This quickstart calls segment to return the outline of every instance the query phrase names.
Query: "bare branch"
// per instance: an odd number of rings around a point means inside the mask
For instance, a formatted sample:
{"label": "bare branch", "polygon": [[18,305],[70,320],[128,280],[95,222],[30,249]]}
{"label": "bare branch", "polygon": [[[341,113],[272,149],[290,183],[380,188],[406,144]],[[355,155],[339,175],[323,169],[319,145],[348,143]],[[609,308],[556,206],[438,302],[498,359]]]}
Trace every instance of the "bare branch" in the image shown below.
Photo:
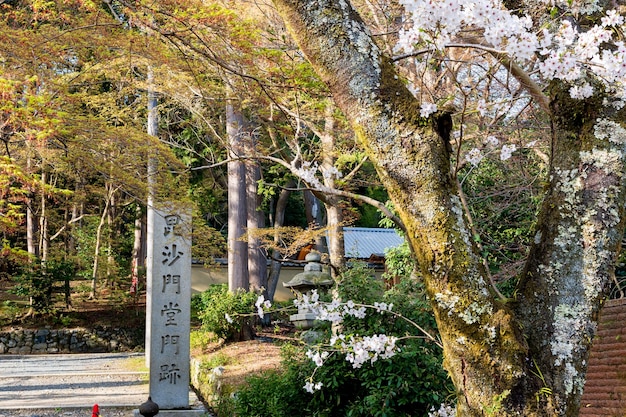
{"label": "bare branch", "polygon": [[[444,45],[445,48],[468,48],[484,50],[499,60],[502,65],[509,71],[537,102],[545,112],[550,112],[549,102],[547,97],[539,85],[537,85],[523,69],[509,57],[506,51],[500,50],[484,45],[472,43],[452,43]],[[419,56],[434,51],[432,48],[428,48],[393,57],[392,60],[394,62],[413,57]]]}
{"label": "bare branch", "polygon": [[57,237],[66,229],[66,227],[70,225],[79,221],[87,215],[84,214],[80,216],[70,220],[63,226],[52,236],[47,240],[51,241],[53,240]]}

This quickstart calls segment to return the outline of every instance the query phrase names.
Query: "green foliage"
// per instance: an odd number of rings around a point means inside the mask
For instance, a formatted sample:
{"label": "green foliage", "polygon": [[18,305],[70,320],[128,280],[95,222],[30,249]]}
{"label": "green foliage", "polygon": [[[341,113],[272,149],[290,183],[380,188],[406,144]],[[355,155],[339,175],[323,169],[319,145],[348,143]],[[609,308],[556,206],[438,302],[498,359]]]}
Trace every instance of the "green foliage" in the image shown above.
{"label": "green foliage", "polygon": [[55,285],[59,282],[69,282],[76,276],[76,266],[71,262],[62,260],[58,261],[50,260],[45,262],[35,263],[25,268],[21,275],[15,278],[16,284],[11,291],[18,295],[31,298],[31,306],[36,313],[50,313],[53,308],[53,293]]}
{"label": "green foliage", "polygon": [[308,411],[307,394],[301,389],[303,383],[298,371],[293,369],[286,372],[270,371],[248,378],[246,388],[238,392],[235,402],[235,415],[242,417],[248,416],[279,417],[306,416],[316,414],[304,414]]}
{"label": "green foliage", "polygon": [[[289,416],[346,416],[355,417],[378,416],[426,416],[431,408],[442,403],[453,389],[441,364],[441,349],[435,345],[420,338],[408,338],[402,341],[402,350],[390,359],[377,361],[355,369],[340,352],[332,353],[318,369],[304,354],[309,347],[288,345],[284,347],[283,368],[281,372],[274,371],[249,379],[247,386],[238,392],[235,402],[237,415],[241,417],[252,416],[276,417]],[[376,302],[394,303],[393,311],[415,322],[431,332],[435,332],[435,323],[421,284],[406,278],[399,285],[388,291],[384,291],[383,283],[362,265],[357,265],[342,275],[338,291],[343,300],[351,299],[356,302],[371,305]],[[379,313],[370,308],[365,319],[346,318],[342,324],[344,334],[370,335],[383,333],[400,337],[411,335],[419,336],[418,330],[405,320],[389,313]],[[323,384],[322,389],[312,394],[306,393],[302,387],[311,376]],[[323,326],[316,331],[324,332],[331,331]]]}
{"label": "green foliage", "polygon": [[211,343],[216,341],[214,334],[203,330],[194,330],[190,332],[190,347],[193,351],[193,349],[202,349],[207,345]]}
{"label": "green foliage", "polygon": [[[251,327],[254,318],[252,314],[256,311],[254,305],[258,296],[254,293],[242,290],[241,289],[235,292],[229,292],[226,284],[214,285],[199,295],[195,295],[192,299],[192,307],[197,313],[198,318],[201,320],[203,328],[207,331],[213,332],[217,337],[227,341],[236,340],[246,326]],[[232,319],[232,324],[225,318],[228,316]]]}
{"label": "green foliage", "polygon": [[9,241],[3,239],[2,243],[2,247],[0,250],[0,280],[6,279],[16,274],[19,270],[27,264],[30,258],[27,252],[18,248],[12,247]]}
{"label": "green foliage", "polygon": [[380,300],[384,293],[384,284],[382,280],[376,278],[373,270],[369,269],[365,263],[361,262],[353,262],[351,267],[342,272],[339,278],[338,293],[342,300],[352,300],[355,302],[370,304]]}
{"label": "green foliage", "polygon": [[414,272],[418,267],[414,258],[413,258],[407,241],[404,241],[401,245],[394,248],[387,249],[385,256],[385,263],[386,271],[383,275],[384,280],[393,280],[394,277],[401,277],[410,278]]}
{"label": "green foliage", "polygon": [[304,228],[308,226],[306,217],[305,212],[305,208],[304,199],[301,193],[290,193],[285,213],[284,226],[296,226]]}
{"label": "green foliage", "polygon": [[10,323],[17,317],[21,315],[24,309],[24,306],[19,304],[14,301],[10,300],[4,300],[0,305],[0,325],[4,326]]}
{"label": "green foliage", "polygon": [[[358,210],[360,214],[359,219],[355,222],[355,226],[366,227],[377,227],[383,216],[380,210],[368,204],[363,204],[358,206]],[[369,187],[359,190],[362,194],[380,201],[385,201],[388,199],[388,195],[386,191],[383,187],[377,186],[379,187]]]}
{"label": "green foliage", "polygon": [[[21,168],[17,165],[9,157],[0,157],[0,231],[4,234],[11,233],[16,230],[23,220],[24,214],[21,204],[26,200],[29,188],[36,186],[35,180],[24,173]],[[0,93],[2,90],[2,79],[0,79]]]}
{"label": "green foliage", "polygon": [[209,371],[217,367],[221,366],[225,366],[233,363],[233,358],[221,352],[217,352],[202,362],[202,368]]}
{"label": "green foliage", "polygon": [[223,236],[216,230],[206,224],[202,218],[198,216],[193,216],[192,221],[193,228],[192,235],[192,257],[197,260],[206,264],[213,262],[214,258],[222,256],[226,251],[226,242]]}
{"label": "green foliage", "polygon": [[235,415],[242,417],[262,416],[268,417],[314,416],[321,415],[318,410],[311,409],[311,396],[302,389],[305,380],[313,370],[314,366],[304,355],[303,349],[286,343],[282,348],[283,367],[281,371],[274,370],[250,377],[246,380],[247,384],[244,388],[237,392],[234,403]]}
{"label": "green foliage", "polygon": [[88,217],[90,218],[85,218],[80,227],[77,227],[72,231],[76,242],[76,256],[81,267],[79,273],[80,276],[85,279],[90,279],[92,275],[93,258],[95,249],[96,233],[98,219],[94,217]]}
{"label": "green foliage", "polygon": [[[464,172],[463,189],[466,194],[474,222],[480,236],[474,236],[480,242],[484,250],[483,256],[487,259],[495,278],[500,282],[517,275],[526,256],[533,238],[537,212],[543,196],[541,185],[536,179],[545,176],[544,165],[534,160],[535,155],[527,150],[520,151],[508,161],[485,157],[477,167],[467,166]],[[507,286],[513,288],[514,282]]]}

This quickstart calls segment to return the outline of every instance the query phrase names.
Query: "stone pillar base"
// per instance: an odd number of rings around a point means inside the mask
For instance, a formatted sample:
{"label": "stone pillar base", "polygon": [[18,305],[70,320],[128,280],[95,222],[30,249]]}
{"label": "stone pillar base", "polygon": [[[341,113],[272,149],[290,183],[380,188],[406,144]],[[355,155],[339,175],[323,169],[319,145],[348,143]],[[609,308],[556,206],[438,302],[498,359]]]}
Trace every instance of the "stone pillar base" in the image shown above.
{"label": "stone pillar base", "polygon": [[[198,417],[205,416],[209,415],[207,410],[203,408],[184,409],[178,410],[160,410],[158,414],[154,417]],[[144,417],[140,414],[138,409],[133,409],[133,417]]]}

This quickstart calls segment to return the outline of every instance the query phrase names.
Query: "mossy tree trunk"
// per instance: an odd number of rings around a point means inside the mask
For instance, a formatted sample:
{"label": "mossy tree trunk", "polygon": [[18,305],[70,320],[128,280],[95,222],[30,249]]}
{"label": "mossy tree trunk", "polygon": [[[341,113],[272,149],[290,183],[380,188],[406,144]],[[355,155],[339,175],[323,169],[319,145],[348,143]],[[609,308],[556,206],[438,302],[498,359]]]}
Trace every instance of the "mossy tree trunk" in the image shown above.
{"label": "mossy tree trunk", "polygon": [[[472,242],[471,234],[464,218],[456,186],[450,175],[450,164],[444,142],[431,127],[433,121],[420,118],[420,105],[401,82],[389,60],[380,51],[357,14],[346,1],[326,0],[311,1],[273,0],[291,33],[331,92],[336,102],[348,118],[377,170],[407,230],[407,236],[420,267],[437,321],[444,348],[444,363],[458,391],[457,416],[574,416],[578,413],[585,363],[597,313],[623,229],[624,186],[623,139],[619,125],[607,122],[616,115],[594,115],[603,108],[597,103],[581,103],[574,113],[568,107],[572,103],[556,85],[553,91],[554,135],[555,147],[550,188],[539,222],[536,246],[532,251],[517,302],[503,302],[493,297],[487,274]],[[606,125],[613,139],[599,139],[597,128],[600,118],[607,118]]]}
{"label": "mossy tree trunk", "polygon": [[[598,313],[614,274],[614,268],[624,229],[626,130],[617,122],[625,120],[623,115],[603,105],[604,96],[597,96],[584,101],[571,99],[567,88],[555,82],[550,91],[554,131],[552,141],[553,146],[548,189],[542,208],[534,241],[525,270],[521,278],[515,309],[527,339],[535,373],[541,376],[544,389],[537,407],[554,409],[554,415],[577,416],[585,380],[586,363],[596,327]],[[543,387],[529,386],[531,393]]]}

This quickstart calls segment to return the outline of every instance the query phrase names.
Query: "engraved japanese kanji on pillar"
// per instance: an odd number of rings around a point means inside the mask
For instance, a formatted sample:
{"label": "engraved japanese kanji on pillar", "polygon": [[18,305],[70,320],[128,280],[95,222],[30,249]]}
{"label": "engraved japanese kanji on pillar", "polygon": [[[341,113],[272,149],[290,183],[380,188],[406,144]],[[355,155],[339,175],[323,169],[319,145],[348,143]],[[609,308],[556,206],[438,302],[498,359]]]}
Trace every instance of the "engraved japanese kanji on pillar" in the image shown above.
{"label": "engraved japanese kanji on pillar", "polygon": [[146,341],[146,356],[150,371],[150,397],[163,410],[189,408],[189,344],[190,322],[191,274],[191,220],[190,211],[179,206],[172,205],[152,209],[148,216],[148,238],[149,242],[147,266],[148,271]]}

